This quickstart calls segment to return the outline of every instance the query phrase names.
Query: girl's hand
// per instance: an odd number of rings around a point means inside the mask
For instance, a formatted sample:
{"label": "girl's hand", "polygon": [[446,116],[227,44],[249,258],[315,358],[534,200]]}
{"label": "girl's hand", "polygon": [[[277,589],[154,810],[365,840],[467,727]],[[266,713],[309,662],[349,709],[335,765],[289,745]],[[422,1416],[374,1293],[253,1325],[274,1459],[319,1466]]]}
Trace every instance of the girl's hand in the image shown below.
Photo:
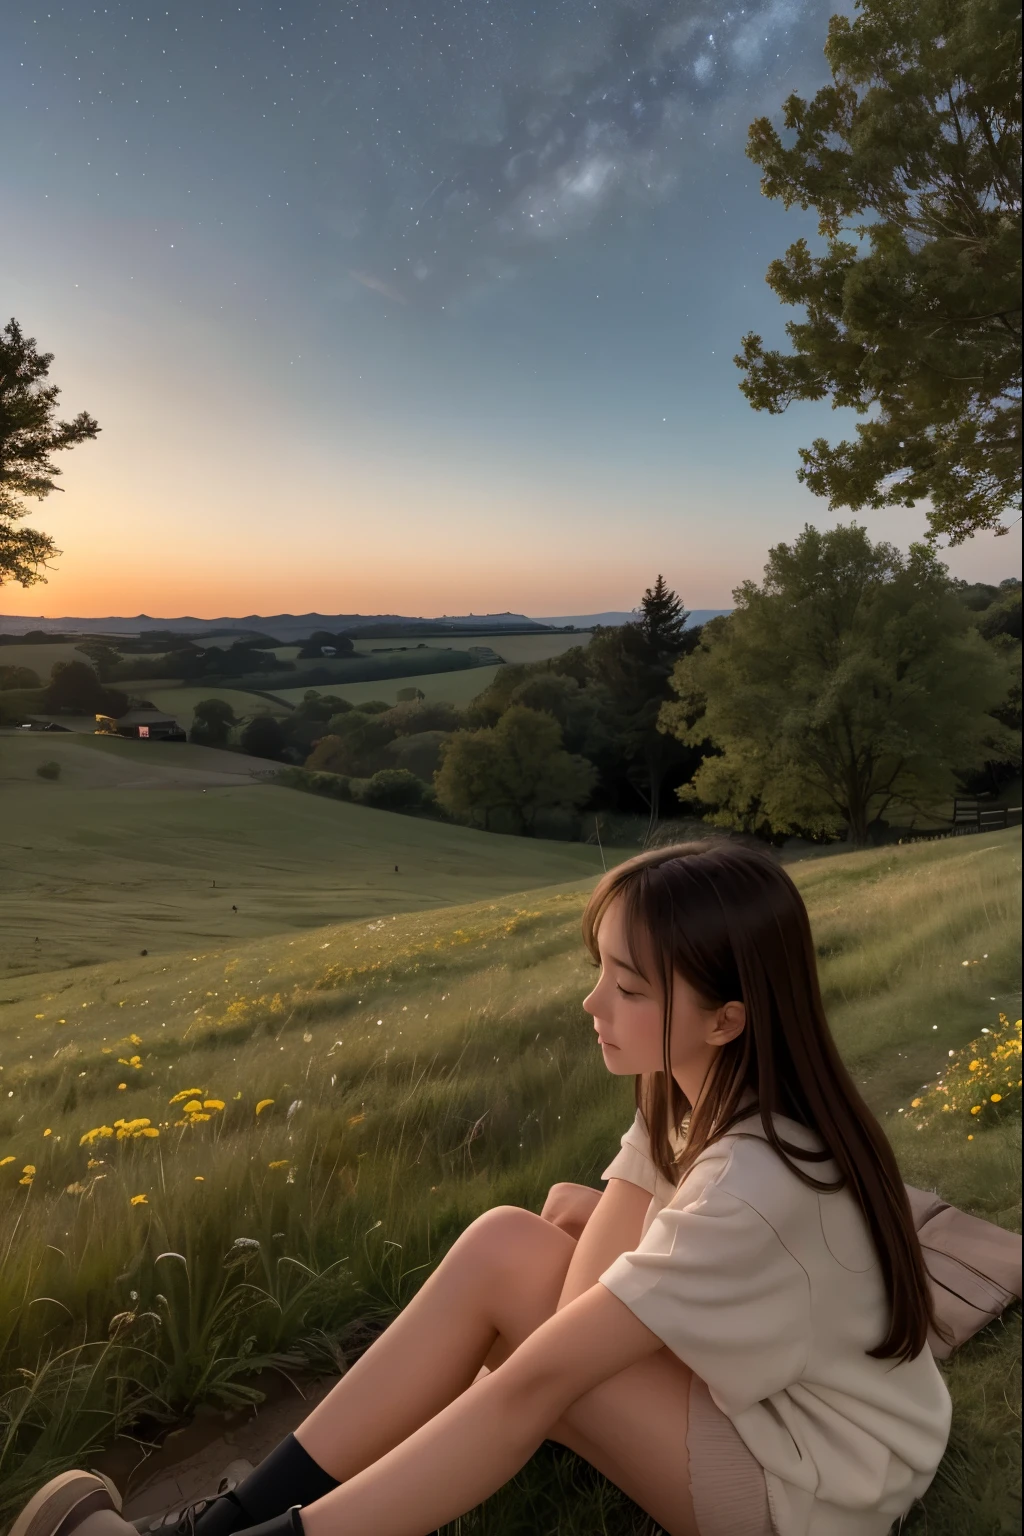
{"label": "girl's hand", "polygon": [[601,1190],[569,1182],[562,1182],[551,1185],[540,1215],[578,1241],[584,1228],[602,1196]]}

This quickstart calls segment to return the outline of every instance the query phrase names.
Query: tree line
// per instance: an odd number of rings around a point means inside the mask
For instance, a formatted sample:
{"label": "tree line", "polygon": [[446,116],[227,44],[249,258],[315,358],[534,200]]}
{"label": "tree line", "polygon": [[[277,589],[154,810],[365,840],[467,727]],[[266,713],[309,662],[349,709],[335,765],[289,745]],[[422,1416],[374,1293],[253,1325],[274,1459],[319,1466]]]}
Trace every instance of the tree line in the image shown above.
{"label": "tree line", "polygon": [[[928,545],[915,545],[906,556],[854,524],[823,532],[808,526],[794,542],[773,547],[761,581],[746,580],[735,592],[732,613],[693,628],[679,598],[661,575],[645,593],[633,623],[597,630],[589,642],[544,662],[502,666],[491,684],[464,709],[411,695],[393,707],[379,700],[361,705],[313,691],[286,719],[256,718],[241,730],[242,749],[305,769],[291,782],[365,803],[436,812],[469,824],[530,835],[555,813],[563,831],[583,813],[621,812],[646,815],[648,836],[667,812],[777,840],[790,836],[864,844],[894,821],[947,814],[954,794],[983,787],[997,791],[1020,771],[1021,583],[1014,578],[997,587],[954,581]],[[192,739],[223,745],[236,722],[229,704],[213,699],[197,707]]]}

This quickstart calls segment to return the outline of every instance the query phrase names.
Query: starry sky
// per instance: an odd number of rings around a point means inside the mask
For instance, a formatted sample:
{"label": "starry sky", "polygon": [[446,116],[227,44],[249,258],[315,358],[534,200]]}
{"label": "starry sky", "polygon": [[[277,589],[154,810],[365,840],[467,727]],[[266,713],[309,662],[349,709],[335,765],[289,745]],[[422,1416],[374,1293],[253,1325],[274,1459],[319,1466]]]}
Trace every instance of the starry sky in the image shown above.
{"label": "starry sky", "polygon": [[[783,344],[786,312],[763,282],[768,262],[803,233],[817,245],[813,215],[766,201],[744,149],[749,122],[829,79],[822,50],[835,0],[585,0],[313,0],[31,4],[0,8],[0,144],[5,145],[0,307],[51,353],[63,411],[91,410],[103,434],[62,459],[64,490],[32,510],[64,552],[46,586],[3,588],[0,611],[30,615],[218,615],[276,611],[566,614],[632,607],[661,570],[692,607],[728,607],[736,583],[760,573],[769,545],[841,519],[795,481],[798,444],[852,432],[853,414],[804,404],[774,418],[750,410],[732,359],[748,329]],[[1019,534],[949,552],[955,574],[997,581],[1019,566]],[[925,527],[922,512],[863,514],[871,533],[905,546]]]}

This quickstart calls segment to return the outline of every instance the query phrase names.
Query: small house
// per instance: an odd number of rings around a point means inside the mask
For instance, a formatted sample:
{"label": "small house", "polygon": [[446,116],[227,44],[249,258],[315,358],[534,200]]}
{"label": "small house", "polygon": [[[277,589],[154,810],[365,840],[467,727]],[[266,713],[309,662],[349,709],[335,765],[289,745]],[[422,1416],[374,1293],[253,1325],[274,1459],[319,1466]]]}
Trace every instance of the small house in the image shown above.
{"label": "small house", "polygon": [[96,714],[97,728],[99,732],[135,739],[150,739],[170,741],[183,741],[187,739],[186,733],[176,719],[158,710],[136,709],[117,718],[100,714]]}

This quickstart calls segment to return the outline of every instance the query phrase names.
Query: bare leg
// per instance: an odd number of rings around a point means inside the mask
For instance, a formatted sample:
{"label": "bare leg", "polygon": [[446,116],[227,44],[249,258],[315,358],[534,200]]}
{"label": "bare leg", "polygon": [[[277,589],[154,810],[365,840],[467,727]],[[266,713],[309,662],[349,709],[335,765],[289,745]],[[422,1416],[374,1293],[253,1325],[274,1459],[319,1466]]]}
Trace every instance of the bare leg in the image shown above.
{"label": "bare leg", "polygon": [[470,1386],[498,1339],[511,1351],[555,1311],[574,1244],[573,1239],[533,1213],[510,1205],[486,1211],[464,1231],[406,1308],[294,1432],[301,1445],[325,1471],[341,1483],[383,1456]]}
{"label": "bare leg", "polygon": [[[516,1207],[496,1207],[465,1231],[410,1304],[294,1433],[307,1452],[341,1484],[367,1468],[432,1417],[470,1385],[488,1353],[496,1366],[555,1311],[574,1242],[550,1223]],[[697,1536],[689,1490],[686,1439],[690,1371],[665,1348],[582,1396],[548,1433],[587,1460],[658,1521],[671,1536]],[[370,1536],[373,1526],[356,1516],[352,1536]]]}

